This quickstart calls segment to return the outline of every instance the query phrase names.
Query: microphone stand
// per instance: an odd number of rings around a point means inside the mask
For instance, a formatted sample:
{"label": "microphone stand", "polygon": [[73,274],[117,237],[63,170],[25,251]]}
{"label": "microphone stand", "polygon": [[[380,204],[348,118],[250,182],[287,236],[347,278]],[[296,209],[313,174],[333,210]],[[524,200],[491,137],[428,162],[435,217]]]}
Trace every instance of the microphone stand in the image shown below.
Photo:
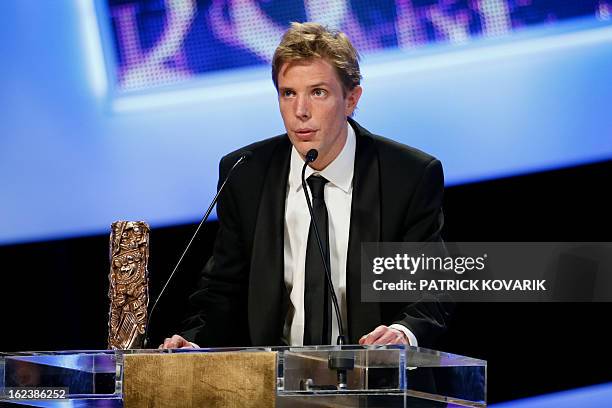
{"label": "microphone stand", "polygon": [[[311,218],[311,224],[313,228],[324,268],[326,276],[326,282],[331,299],[333,303],[338,325],[339,333],[337,340],[337,345],[341,346],[347,343],[344,327],[340,313],[339,304],[331,277],[330,268],[327,261],[316,222],[314,220],[314,213],[310,197],[307,188],[305,178],[305,171],[308,164],[314,162],[318,156],[318,150],[312,149],[307,152],[306,159],[301,174],[302,185],[306,199]],[[344,356],[342,350],[330,352],[328,359],[328,368],[337,372],[337,389],[343,390],[347,388],[347,371],[354,369],[354,358]],[[327,387],[323,386],[308,385],[312,388]]]}
{"label": "microphone stand", "polygon": [[144,336],[143,348],[146,349],[149,344],[149,340],[148,336],[153,314],[159,301],[163,295],[168,285],[174,276],[197,235],[209,216],[220,195],[234,170],[237,167],[248,160],[253,153],[249,151],[245,151],[238,159],[230,169],[225,179],[219,188],[216,194],[199,224],[171,273],[170,275],[156,299],[149,313],[149,318],[146,324]]}

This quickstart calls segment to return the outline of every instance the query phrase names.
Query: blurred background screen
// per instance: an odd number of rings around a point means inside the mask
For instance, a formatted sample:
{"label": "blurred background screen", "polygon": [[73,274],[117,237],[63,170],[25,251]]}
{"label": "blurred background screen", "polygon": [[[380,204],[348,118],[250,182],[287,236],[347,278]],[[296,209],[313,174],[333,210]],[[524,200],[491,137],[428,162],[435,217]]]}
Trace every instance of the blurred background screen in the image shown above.
{"label": "blurred background screen", "polygon": [[355,119],[371,131],[432,153],[443,162],[448,186],[612,159],[612,0],[441,0],[351,1],[209,0],[106,0],[42,1],[0,2],[0,15],[11,16],[2,22],[3,51],[0,76],[3,91],[0,96],[0,245],[103,233],[115,219],[144,219],[154,227],[196,222],[215,192],[219,159],[227,153],[246,144],[284,132],[270,75],[270,59],[281,35],[291,21],[317,21],[346,32],[362,55],[363,95]]}

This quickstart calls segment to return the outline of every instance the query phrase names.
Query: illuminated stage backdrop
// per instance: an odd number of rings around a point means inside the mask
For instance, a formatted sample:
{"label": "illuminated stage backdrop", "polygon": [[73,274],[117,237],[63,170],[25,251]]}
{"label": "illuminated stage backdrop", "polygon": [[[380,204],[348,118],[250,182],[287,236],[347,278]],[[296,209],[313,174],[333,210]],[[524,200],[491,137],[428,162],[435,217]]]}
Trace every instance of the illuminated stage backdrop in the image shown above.
{"label": "illuminated stage backdrop", "polygon": [[363,92],[355,118],[369,130],[433,154],[443,162],[447,186],[612,159],[612,80],[612,0],[568,0],[360,1],[290,1],[98,0],[48,1],[1,0],[6,63],[0,65],[0,186],[0,244],[104,233],[115,219],[146,219],[152,227],[196,222],[216,189],[219,158],[238,147],[284,132],[269,68],[270,55],[289,21],[315,20],[347,32],[362,54]]}
{"label": "illuminated stage backdrop", "polygon": [[612,0],[462,0],[399,0],[395,1],[335,0],[288,1],[224,0],[200,1],[194,0],[107,0],[116,60],[114,73],[118,90],[134,90],[179,83],[210,72],[269,63],[280,37],[291,21],[316,21],[344,31],[363,55],[385,49],[411,49],[431,43],[464,43],[478,37],[497,37],[529,26],[553,24],[558,21],[584,16],[594,16],[607,20],[612,12]]}

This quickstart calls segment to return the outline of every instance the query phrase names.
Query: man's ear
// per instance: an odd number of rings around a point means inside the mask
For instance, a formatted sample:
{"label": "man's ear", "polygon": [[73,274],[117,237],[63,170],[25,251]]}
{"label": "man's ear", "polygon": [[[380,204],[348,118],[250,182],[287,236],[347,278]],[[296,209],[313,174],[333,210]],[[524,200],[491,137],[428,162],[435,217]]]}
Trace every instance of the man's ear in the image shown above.
{"label": "man's ear", "polygon": [[348,91],[345,99],[346,103],[345,116],[351,116],[358,103],[363,91],[361,86],[357,84],[353,89]]}

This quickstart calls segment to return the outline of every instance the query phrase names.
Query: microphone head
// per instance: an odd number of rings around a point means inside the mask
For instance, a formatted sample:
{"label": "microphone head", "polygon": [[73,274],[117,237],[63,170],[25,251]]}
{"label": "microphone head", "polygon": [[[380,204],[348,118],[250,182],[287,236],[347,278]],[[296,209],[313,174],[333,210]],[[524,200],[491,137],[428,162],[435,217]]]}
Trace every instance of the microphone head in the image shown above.
{"label": "microphone head", "polygon": [[252,151],[243,151],[239,159],[240,163],[244,163],[250,159],[253,154]]}
{"label": "microphone head", "polygon": [[318,151],[316,149],[312,149],[308,151],[306,155],[306,161],[307,163],[311,163],[315,161],[317,159],[318,155]]}

